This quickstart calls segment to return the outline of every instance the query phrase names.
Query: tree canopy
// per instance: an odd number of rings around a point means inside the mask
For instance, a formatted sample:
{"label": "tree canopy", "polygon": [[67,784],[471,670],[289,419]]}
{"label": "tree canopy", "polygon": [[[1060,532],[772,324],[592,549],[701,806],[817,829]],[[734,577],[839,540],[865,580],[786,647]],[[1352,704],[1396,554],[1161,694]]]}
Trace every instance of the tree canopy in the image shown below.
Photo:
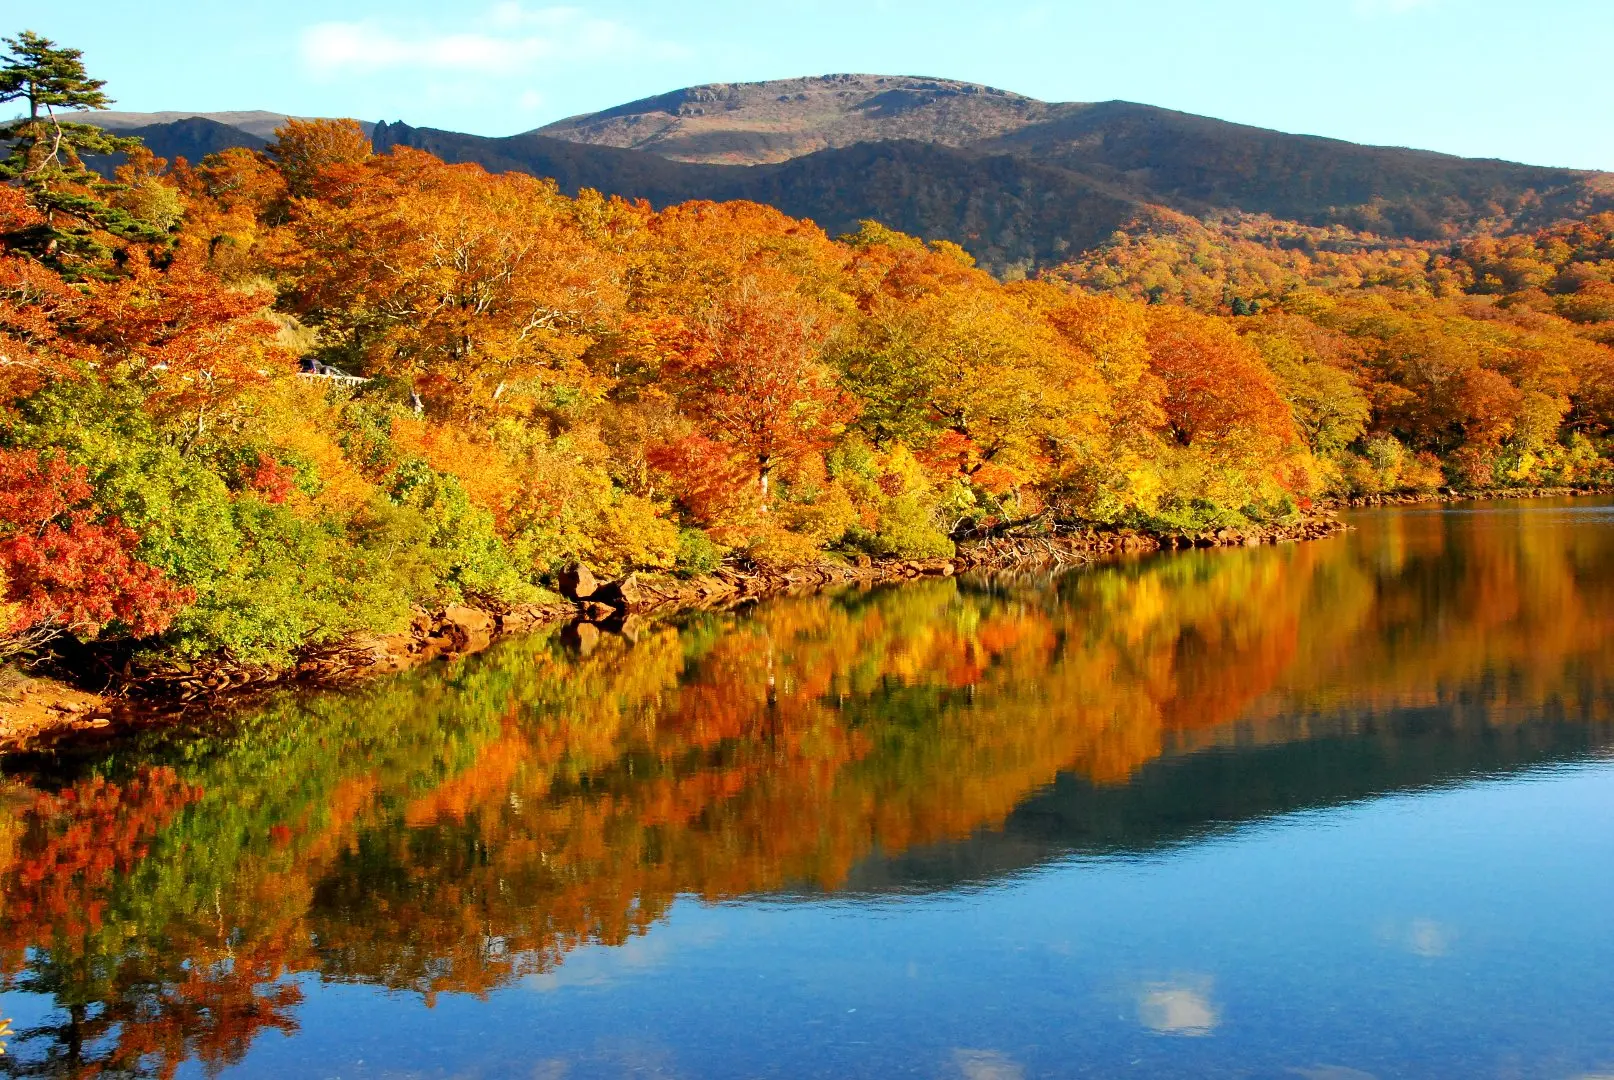
{"label": "tree canopy", "polygon": [[[39,106],[16,124],[0,207],[0,460],[18,495],[0,520],[7,639],[20,648],[53,634],[128,638],[150,663],[219,655],[273,667],[354,634],[398,630],[417,606],[540,599],[573,559],[601,571],[694,574],[731,563],[786,566],[826,558],[946,556],[971,530],[1024,519],[1185,532],[1285,519],[1321,497],[1422,489],[1607,482],[1614,421],[1614,334],[1604,294],[1614,287],[1614,218],[1593,216],[1536,232],[1424,246],[1252,217],[1204,223],[1162,210],[1057,271],[1031,281],[1001,282],[954,244],[907,236],[872,221],[843,238],[759,204],[691,202],[660,210],[516,173],[494,174],[401,146],[377,155],[352,121],[288,121],[268,148],[171,163],[56,114],[108,103],[77,52],[22,34],[5,64],[7,94]],[[80,154],[124,154],[111,182],[88,171]]]}

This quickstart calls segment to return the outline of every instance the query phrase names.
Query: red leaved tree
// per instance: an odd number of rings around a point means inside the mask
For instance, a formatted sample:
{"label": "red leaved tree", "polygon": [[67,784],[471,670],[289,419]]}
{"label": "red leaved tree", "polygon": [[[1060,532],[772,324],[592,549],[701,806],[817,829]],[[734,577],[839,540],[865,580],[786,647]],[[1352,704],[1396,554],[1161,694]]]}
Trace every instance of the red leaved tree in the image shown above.
{"label": "red leaved tree", "polygon": [[1224,322],[1176,306],[1165,305],[1149,309],[1148,344],[1151,371],[1164,384],[1161,404],[1171,436],[1185,446],[1237,437],[1270,439],[1276,445],[1289,446],[1296,442],[1293,419],[1260,355]]}
{"label": "red leaved tree", "polygon": [[683,438],[653,445],[646,452],[647,463],[661,475],[662,482],[689,520],[710,532],[722,542],[737,542],[743,538],[746,528],[754,523],[759,505],[754,473],[749,472],[744,462],[737,461],[732,448],[700,434],[692,434]]}
{"label": "red leaved tree", "polygon": [[178,610],[194,598],[190,590],[176,586],[159,569],[135,557],[139,536],[116,519],[98,515],[84,469],[55,458],[42,458],[32,451],[0,451],[0,563],[9,618],[0,629],[0,655],[27,651],[64,632],[88,640],[114,622],[136,636],[149,636],[165,630]]}

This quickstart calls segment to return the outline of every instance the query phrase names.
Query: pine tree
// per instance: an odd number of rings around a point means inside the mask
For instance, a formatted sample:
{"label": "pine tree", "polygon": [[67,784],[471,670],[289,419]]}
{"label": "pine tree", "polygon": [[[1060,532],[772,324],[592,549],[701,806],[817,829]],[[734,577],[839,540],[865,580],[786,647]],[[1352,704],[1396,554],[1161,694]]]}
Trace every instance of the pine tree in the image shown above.
{"label": "pine tree", "polygon": [[113,136],[93,125],[62,120],[57,111],[106,109],[112,102],[102,89],[105,82],[88,77],[80,50],[57,47],[53,41],[27,30],[15,38],[3,38],[10,51],[0,61],[0,102],[27,101],[28,115],[0,127],[0,140],[9,146],[9,155],[0,162],[0,180],[22,188],[43,220],[0,234],[0,245],[30,253],[71,276],[103,276],[103,264],[113,254],[96,233],[136,242],[159,243],[166,240],[166,231],[108,203],[107,197],[119,189],[84,166],[82,155],[103,155],[129,151],[139,146],[139,139]]}

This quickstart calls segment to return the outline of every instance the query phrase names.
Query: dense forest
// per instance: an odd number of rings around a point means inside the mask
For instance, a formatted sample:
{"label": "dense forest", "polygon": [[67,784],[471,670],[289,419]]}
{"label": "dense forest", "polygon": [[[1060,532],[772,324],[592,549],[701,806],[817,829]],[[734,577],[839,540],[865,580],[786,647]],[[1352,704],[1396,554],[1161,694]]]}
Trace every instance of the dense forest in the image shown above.
{"label": "dense forest", "polygon": [[[164,162],[131,140],[62,117],[109,104],[75,52],[23,33],[0,71],[0,97],[28,110],[0,132],[10,151],[0,171],[0,567],[5,576],[4,653],[26,653],[61,637],[137,639],[146,656],[287,664],[303,648],[406,623],[411,607],[467,600],[498,606],[539,598],[572,559],[604,571],[708,572],[726,561],[788,566],[826,558],[945,555],[972,528],[1031,517],[1172,532],[1281,520],[1332,494],[1608,481],[1614,394],[1614,218],[1602,215],[1520,235],[1424,246],[1253,218],[1211,225],[1168,212],[1037,280],[1000,281],[953,243],[908,237],[871,221],[841,238],[754,202],[690,202],[662,208],[443,160],[407,146],[379,154],[355,122],[290,120],[267,147]],[[110,181],[84,167],[86,155],[124,155]]]}

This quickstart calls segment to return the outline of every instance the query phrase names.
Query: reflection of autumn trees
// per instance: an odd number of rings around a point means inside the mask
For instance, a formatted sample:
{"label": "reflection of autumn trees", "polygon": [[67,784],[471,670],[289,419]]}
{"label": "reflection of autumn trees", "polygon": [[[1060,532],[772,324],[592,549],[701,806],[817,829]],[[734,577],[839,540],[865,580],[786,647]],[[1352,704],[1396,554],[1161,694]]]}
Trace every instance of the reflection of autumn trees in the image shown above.
{"label": "reflection of autumn trees", "polygon": [[896,588],[780,599],[746,614],[701,614],[573,658],[543,637],[357,694],[278,703],[230,733],[179,748],[154,742],[95,762],[60,790],[1,788],[0,950],[8,985],[54,995],[64,1018],[52,1028],[21,1033],[6,1067],[71,1073],[99,1066],[166,1073],[188,1057],[216,1066],[238,1059],[258,1030],[294,1028],[300,973],[421,993],[486,992],[557,965],[580,943],[619,943],[648,929],[681,894],[717,899],[811,883],[834,889],[860,859],[992,828],[1062,770],[1117,784],[1160,755],[1199,745],[1303,736],[1286,718],[1421,705],[1465,706],[1481,726],[1547,708],[1607,718],[1611,538],[1586,527],[1515,527],[1496,517],[1409,514],[1368,519],[1349,539],[1286,548],[1199,553],[1108,566],[1050,581],[923,581]]}
{"label": "reflection of autumn trees", "polygon": [[1614,656],[1614,578],[1608,570],[1614,553],[1614,529],[1571,512],[1534,512],[1529,528],[1517,528],[1517,516],[1532,511],[1502,502],[1472,513],[1385,514],[1366,518],[1351,543],[1358,555],[1345,566],[1327,566],[1333,595],[1360,612],[1346,625],[1327,619],[1307,620],[1298,641],[1299,656],[1267,710],[1375,709],[1435,705],[1464,711],[1494,722],[1519,722],[1546,708],[1574,717],[1608,719]]}

